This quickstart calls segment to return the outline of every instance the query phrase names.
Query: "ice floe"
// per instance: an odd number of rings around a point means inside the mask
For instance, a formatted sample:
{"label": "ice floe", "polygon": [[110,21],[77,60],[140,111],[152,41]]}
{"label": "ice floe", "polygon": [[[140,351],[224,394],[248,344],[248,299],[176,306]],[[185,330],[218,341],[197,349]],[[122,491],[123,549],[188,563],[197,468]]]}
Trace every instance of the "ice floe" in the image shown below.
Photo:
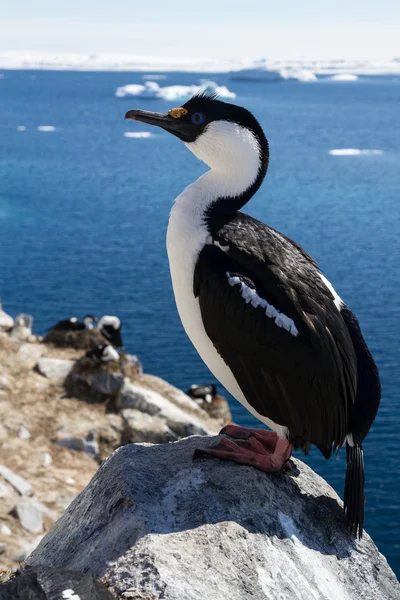
{"label": "ice floe", "polygon": [[18,129],[16,130],[22,132],[26,130],[26,126],[22,125],[19,125],[19,127],[18,125],[16,129]]}
{"label": "ice floe", "polygon": [[149,132],[138,132],[126,131],[128,132],[124,132],[124,136],[128,138],[149,138],[153,135]]}
{"label": "ice floe", "polygon": [[37,130],[43,132],[53,132],[57,129],[53,126],[49,125],[42,125],[37,127]]}
{"label": "ice floe", "polygon": [[161,87],[156,81],[146,81],[144,85],[138,84],[130,84],[118,87],[115,93],[116,97],[121,98],[129,96],[134,96],[146,99],[161,99],[169,101],[179,100],[180,101],[187,100],[195,94],[201,91],[205,91],[218,94],[219,98],[228,98],[233,99],[237,96],[225,86],[218,86],[214,81],[202,81],[201,85],[190,85],[192,86],[177,85]]}
{"label": "ice floe", "polygon": [[313,82],[317,81],[317,78],[313,71],[299,67],[284,66],[280,68],[265,59],[262,59],[254,62],[252,68],[248,68],[232,71],[230,74],[230,80],[251,81],[255,82],[260,81],[267,82],[287,80],[295,80],[305,82]]}
{"label": "ice floe", "polygon": [[356,81],[359,79],[358,75],[349,73],[340,73],[338,74],[332,75],[329,79],[330,81],[351,82]]}
{"label": "ice floe", "polygon": [[[157,74],[169,71],[177,71],[197,73],[218,73],[260,68],[260,60],[246,59],[199,59],[188,57],[156,57],[127,54],[59,53],[46,53],[9,51],[0,53],[0,69],[24,69],[100,71],[140,71],[147,74],[152,71]],[[331,75],[345,73],[351,73],[361,75],[400,75],[400,62],[399,57],[387,60],[350,60],[346,59],[326,60],[304,60],[294,59],[268,60],[268,70],[277,71],[284,69],[304,69],[318,75]],[[155,79],[151,74],[147,79]]]}
{"label": "ice floe", "polygon": [[335,156],[346,156],[367,155],[379,155],[383,154],[383,150],[375,149],[366,149],[346,148],[341,149],[335,149],[329,150],[328,154]]}

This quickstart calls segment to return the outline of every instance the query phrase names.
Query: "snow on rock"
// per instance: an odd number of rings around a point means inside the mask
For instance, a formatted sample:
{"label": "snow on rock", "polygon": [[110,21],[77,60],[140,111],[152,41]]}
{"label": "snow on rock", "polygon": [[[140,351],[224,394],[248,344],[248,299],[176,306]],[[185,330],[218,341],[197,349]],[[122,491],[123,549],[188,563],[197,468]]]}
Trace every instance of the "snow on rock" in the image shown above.
{"label": "snow on rock", "polygon": [[354,74],[346,73],[337,73],[339,74],[332,75],[329,79],[330,81],[349,82],[357,81],[359,79],[358,75]]}
{"label": "snow on rock", "polygon": [[259,600],[280,600],[288,598],[295,600],[394,600],[400,598],[400,584],[366,532],[361,541],[352,539],[346,531],[340,499],[326,482],[300,461],[293,459],[293,470],[285,474],[270,476],[255,469],[220,460],[205,458],[193,461],[193,451],[198,448],[207,448],[216,443],[218,437],[191,437],[174,443],[155,445],[130,444],[119,449],[105,461],[86,488],[73,502],[26,562],[25,566],[44,565],[88,572],[101,579],[118,598],[148,598],[154,600],[197,600],[201,598],[217,600],[242,600],[249,597]]}
{"label": "snow on rock", "polygon": [[200,85],[190,85],[192,86],[177,85],[161,87],[156,81],[146,81],[144,85],[138,84],[130,84],[118,87],[115,93],[116,97],[121,98],[129,96],[139,97],[145,99],[161,99],[169,101],[179,100],[180,101],[187,100],[200,91],[205,91],[217,94],[221,98],[227,98],[232,99],[236,98],[236,94],[232,92],[225,86],[218,86],[214,81],[202,81]]}
{"label": "snow on rock", "polygon": [[346,148],[341,149],[333,149],[328,151],[329,154],[335,156],[348,156],[369,155],[379,155],[383,154],[383,150],[375,149],[366,149]]}

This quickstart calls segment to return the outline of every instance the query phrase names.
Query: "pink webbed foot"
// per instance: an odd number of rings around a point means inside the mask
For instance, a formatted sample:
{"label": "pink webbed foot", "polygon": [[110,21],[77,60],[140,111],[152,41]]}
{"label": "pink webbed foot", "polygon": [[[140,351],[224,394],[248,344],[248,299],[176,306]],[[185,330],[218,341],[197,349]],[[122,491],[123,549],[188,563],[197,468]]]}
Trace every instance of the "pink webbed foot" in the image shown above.
{"label": "pink webbed foot", "polygon": [[275,473],[291,469],[289,461],[291,456],[292,448],[292,444],[281,438],[274,432],[267,431],[262,429],[252,429],[244,428],[233,425],[228,425],[221,430],[220,434],[230,437],[222,437],[220,441],[214,446],[205,450],[196,450],[193,457],[195,459],[205,456],[215,457],[254,467],[264,472],[271,473]]}

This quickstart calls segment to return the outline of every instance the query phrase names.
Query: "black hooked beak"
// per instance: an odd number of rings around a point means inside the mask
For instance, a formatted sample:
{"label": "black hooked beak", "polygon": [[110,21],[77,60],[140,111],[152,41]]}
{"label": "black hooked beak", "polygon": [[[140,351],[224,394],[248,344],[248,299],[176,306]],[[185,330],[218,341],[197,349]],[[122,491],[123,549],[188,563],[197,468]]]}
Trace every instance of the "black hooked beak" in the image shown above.
{"label": "black hooked beak", "polygon": [[193,124],[189,121],[183,119],[182,117],[176,118],[167,113],[160,113],[141,110],[129,110],[125,115],[125,119],[142,122],[151,125],[158,126],[181,139],[182,141],[187,142],[193,141],[194,137]]}

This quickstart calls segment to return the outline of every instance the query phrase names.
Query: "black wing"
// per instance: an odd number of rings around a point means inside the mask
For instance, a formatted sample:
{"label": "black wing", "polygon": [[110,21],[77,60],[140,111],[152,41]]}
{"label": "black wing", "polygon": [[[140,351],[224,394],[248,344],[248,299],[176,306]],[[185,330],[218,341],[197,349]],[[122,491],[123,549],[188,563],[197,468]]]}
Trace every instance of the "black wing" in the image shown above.
{"label": "black wing", "polygon": [[[288,428],[296,447],[314,443],[328,457],[333,449],[343,444],[347,431],[349,411],[356,395],[357,369],[355,352],[347,327],[336,306],[332,294],[320,278],[317,265],[301,248],[277,232],[250,217],[239,213],[235,219],[214,234],[214,244],[206,245],[199,256],[194,275],[194,293],[199,299],[203,322],[207,333],[219,353],[230,368],[249,403],[262,415]],[[249,289],[275,309],[266,311],[265,304],[256,306],[244,298]],[[283,314],[286,318],[276,318],[277,313]]]}

